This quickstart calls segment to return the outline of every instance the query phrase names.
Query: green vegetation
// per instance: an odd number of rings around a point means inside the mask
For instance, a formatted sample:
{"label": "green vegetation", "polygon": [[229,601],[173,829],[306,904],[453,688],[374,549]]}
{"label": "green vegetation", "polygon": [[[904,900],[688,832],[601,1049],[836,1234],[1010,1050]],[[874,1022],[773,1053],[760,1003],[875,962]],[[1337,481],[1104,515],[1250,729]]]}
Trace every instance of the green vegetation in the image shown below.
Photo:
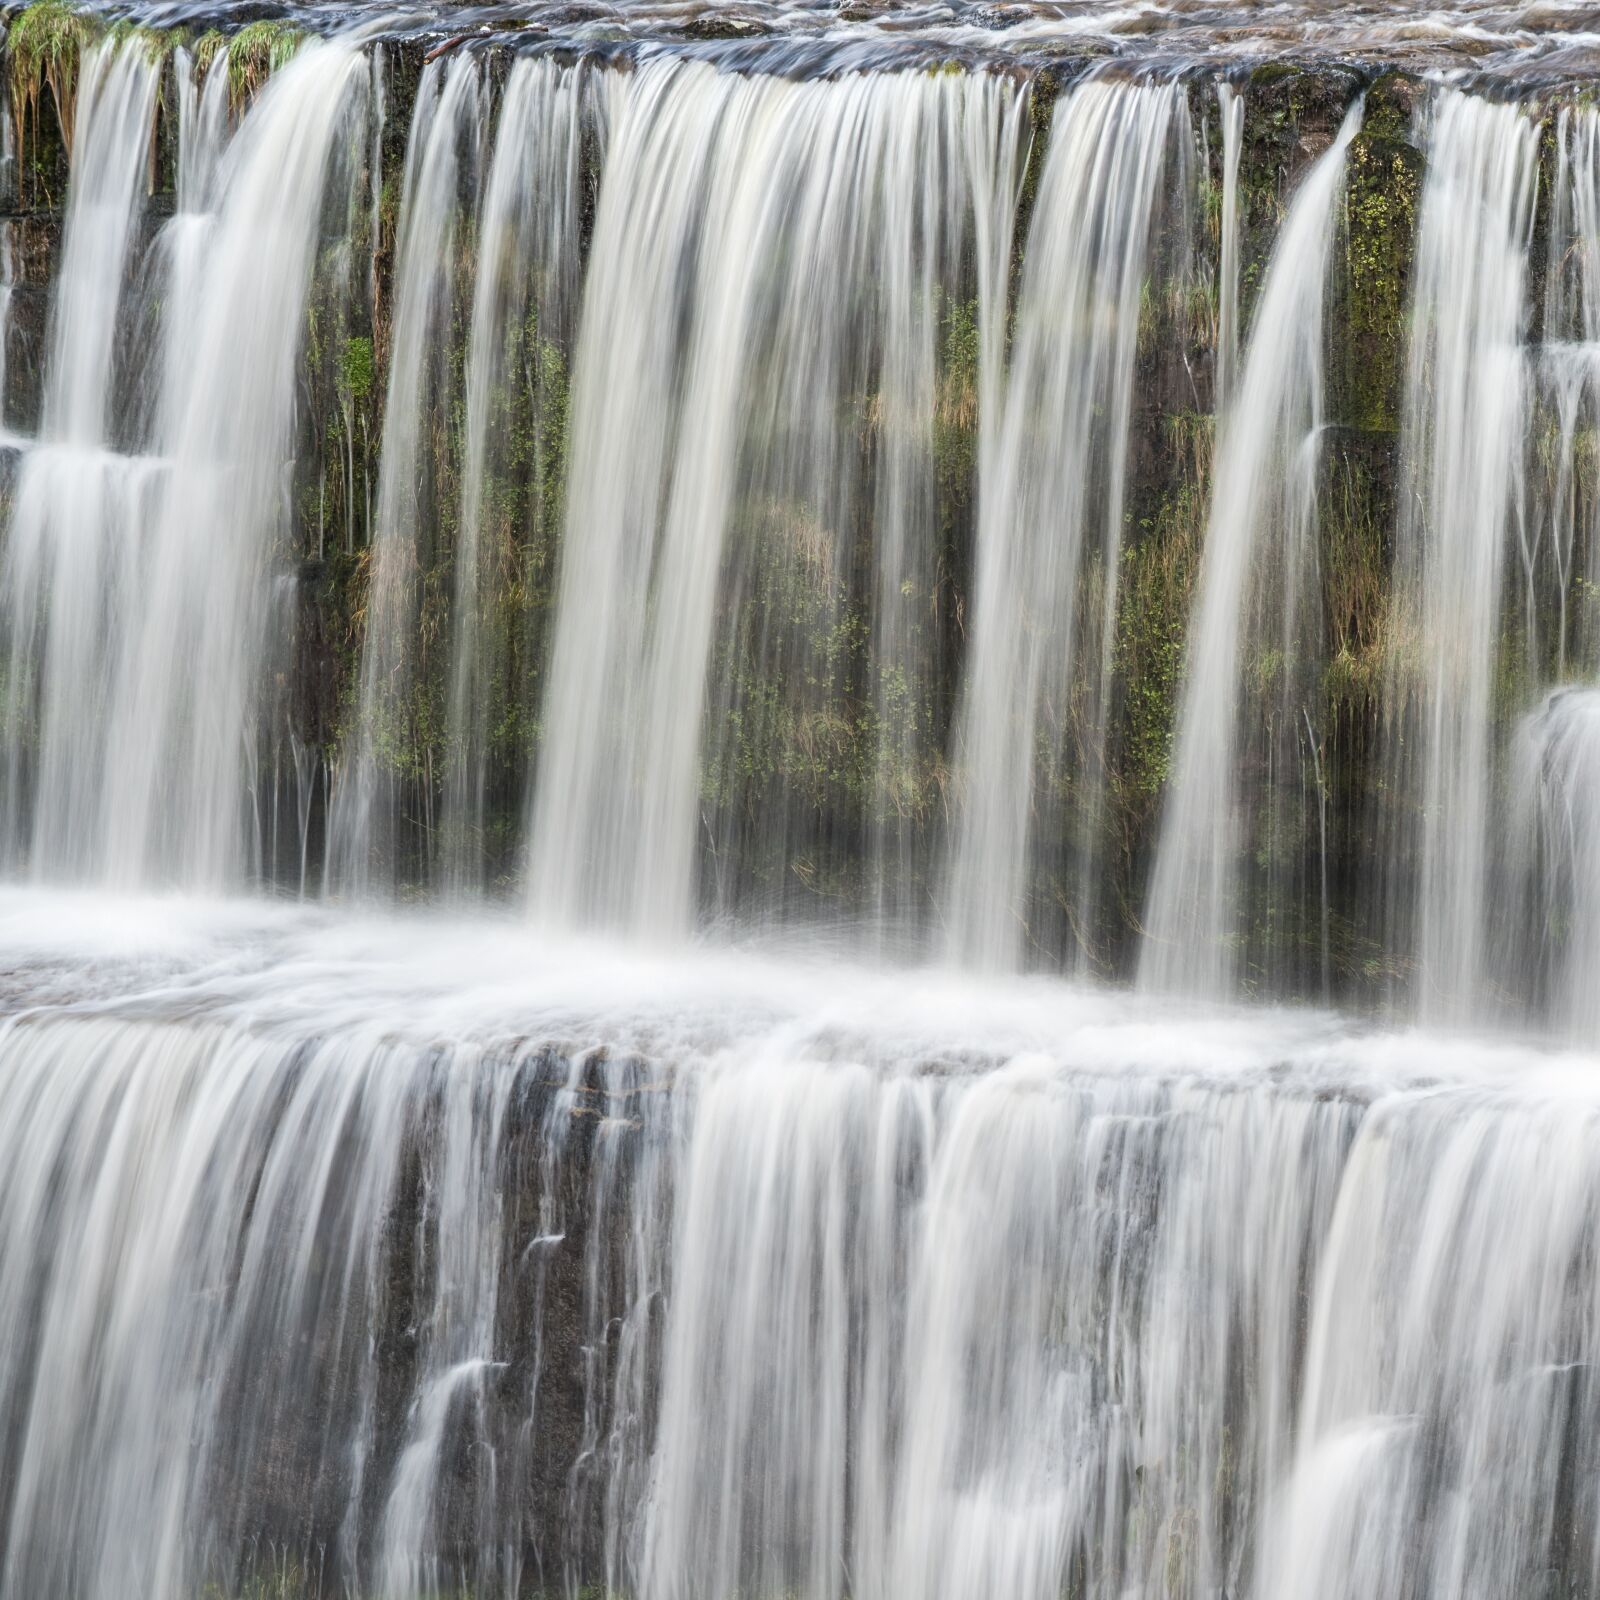
{"label": "green vegetation", "polygon": [[356,402],[364,401],[372,391],[375,377],[375,364],[373,342],[370,336],[362,335],[347,338],[344,343],[339,375],[341,392],[346,399]]}
{"label": "green vegetation", "polygon": [[1127,824],[1125,842],[1130,844],[1149,819],[1168,773],[1175,731],[1176,703],[1182,677],[1189,600],[1206,521],[1206,499],[1201,479],[1180,483],[1138,527],[1138,535],[1124,550],[1113,657],[1123,696],[1121,758],[1113,768],[1113,793]]}
{"label": "green vegetation", "polygon": [[70,153],[75,119],[77,84],[82,52],[92,38],[95,25],[86,14],[64,0],[36,0],[12,22],[6,40],[13,110],[16,119],[19,159],[25,162],[30,127],[37,133],[40,103],[47,89],[54,108],[63,148]]}
{"label": "green vegetation", "polygon": [[1324,601],[1328,622],[1329,659],[1323,688],[1330,711],[1360,713],[1378,704],[1387,667],[1392,626],[1389,591],[1387,526],[1391,516],[1387,479],[1350,451],[1334,449],[1326,465],[1320,505]]}
{"label": "green vegetation", "polygon": [[236,105],[253,97],[271,76],[291,59],[301,44],[303,35],[291,24],[281,20],[263,20],[248,24],[228,40],[226,48],[230,94]]}
{"label": "green vegetation", "polygon": [[1348,279],[1338,324],[1344,331],[1337,350],[1336,375],[1342,381],[1334,397],[1334,411],[1347,425],[1373,431],[1393,432],[1397,427],[1404,352],[1405,319],[1420,180],[1420,157],[1408,147],[1394,146],[1365,130],[1352,144],[1348,157],[1346,270]]}

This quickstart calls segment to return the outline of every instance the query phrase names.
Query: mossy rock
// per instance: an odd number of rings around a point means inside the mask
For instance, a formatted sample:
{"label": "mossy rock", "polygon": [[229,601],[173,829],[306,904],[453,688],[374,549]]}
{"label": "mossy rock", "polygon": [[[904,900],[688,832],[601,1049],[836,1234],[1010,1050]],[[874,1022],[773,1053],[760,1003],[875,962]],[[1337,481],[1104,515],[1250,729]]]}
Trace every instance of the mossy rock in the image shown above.
{"label": "mossy rock", "polygon": [[[64,190],[65,172],[70,161],[82,54],[101,32],[98,20],[64,0],[37,0],[10,21],[6,39],[11,107],[15,122],[19,169],[33,179],[32,189],[43,190],[47,203],[56,204]],[[47,93],[54,112],[55,138],[48,137],[40,112]],[[18,186],[26,191],[30,186],[24,179]]]}

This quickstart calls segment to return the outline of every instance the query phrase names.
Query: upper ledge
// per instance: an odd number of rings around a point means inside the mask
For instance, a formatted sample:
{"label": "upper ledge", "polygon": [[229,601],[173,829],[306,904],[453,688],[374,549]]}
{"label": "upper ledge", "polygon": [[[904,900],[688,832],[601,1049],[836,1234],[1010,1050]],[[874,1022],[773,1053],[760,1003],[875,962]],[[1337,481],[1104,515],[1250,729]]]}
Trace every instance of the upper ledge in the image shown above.
{"label": "upper ledge", "polygon": [[1044,65],[1110,59],[1138,68],[1247,70],[1264,61],[1292,61],[1305,66],[1341,62],[1370,69],[1393,65],[1429,75],[1482,74],[1541,85],[1600,78],[1600,15],[1587,0],[1552,0],[1531,4],[1457,0],[1420,13],[1413,0],[1281,0],[1247,4],[1214,0],[674,0],[493,0],[479,4],[358,0],[88,0],[88,10],[161,28],[232,29],[265,18],[291,19],[299,27],[329,33],[363,25],[376,37],[427,41],[435,47],[479,37],[580,50],[625,51],[647,44],[700,54],[736,67],[794,73],[933,63]]}

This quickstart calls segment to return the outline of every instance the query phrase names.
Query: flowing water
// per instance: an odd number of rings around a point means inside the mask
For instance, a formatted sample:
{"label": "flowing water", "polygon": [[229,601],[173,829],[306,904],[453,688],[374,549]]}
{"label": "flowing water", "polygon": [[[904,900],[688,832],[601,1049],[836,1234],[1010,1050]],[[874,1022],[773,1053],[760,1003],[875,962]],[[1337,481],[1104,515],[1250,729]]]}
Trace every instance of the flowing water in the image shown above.
{"label": "flowing water", "polygon": [[[1416,680],[1420,707],[1414,731],[1397,752],[1421,808],[1419,880],[1414,915],[1425,1010],[1436,1017],[1471,1011],[1483,973],[1491,783],[1490,737],[1503,582],[1515,522],[1524,515],[1521,448],[1526,426],[1525,282],[1534,193],[1536,127],[1520,108],[1446,92],[1434,107],[1429,176],[1419,218],[1416,306],[1406,414],[1408,483],[1397,533],[1396,672]],[[1476,249],[1463,252],[1459,242],[1462,215],[1475,219]]]}
{"label": "flowing water", "polygon": [[30,55],[55,7],[10,20],[0,215],[0,1600],[481,1600],[602,1594],[652,1600],[1238,1600],[1600,1595],[1600,1001],[1600,189],[1599,38],[1582,6],[1057,5],[298,6],[293,27],[145,0],[101,9]]}
{"label": "flowing water", "polygon": [[[519,618],[501,615],[501,597],[522,556],[503,480],[521,472],[530,482],[529,516],[541,528],[555,525],[563,488],[555,472],[555,434],[563,401],[556,363],[576,312],[581,159],[585,127],[599,118],[584,70],[524,59],[515,65],[506,86],[483,207],[466,374],[467,393],[449,697],[451,779],[444,798],[448,877],[458,894],[480,891],[488,853],[485,835],[492,756],[487,707],[491,685],[516,672]],[[513,409],[511,376],[519,370],[526,377],[527,412]],[[513,693],[527,693],[530,686],[513,678]]]}
{"label": "flowing water", "polygon": [[[972,638],[957,745],[962,797],[944,917],[957,958],[1009,968],[1019,960],[1029,922],[1030,870],[1064,832],[1087,840],[1082,864],[1069,864],[1067,884],[1053,886],[1077,910],[1095,891],[1097,861],[1094,852],[1124,510],[1135,359],[1152,221],[1179,96],[1174,86],[1127,86],[1095,80],[1057,108],[1025,260],[1003,415],[981,487]],[[1076,779],[1075,816],[1064,815],[1058,787]]]}
{"label": "flowing water", "polygon": [[[1000,289],[991,260],[1010,232],[993,211],[1013,205],[1020,99],[1003,79],[965,74],[862,76],[799,83],[670,62],[640,68],[615,113],[595,223],[572,391],[567,527],[587,530],[563,549],[530,844],[530,896],[539,915],[675,935],[690,926],[701,847],[714,903],[770,905],[841,867],[808,802],[806,762],[852,765],[825,830],[865,836],[862,898],[899,897],[906,814],[928,809],[942,726],[944,611],[934,440],[938,407],[973,404]],[[952,303],[962,243],[972,234],[982,279],[975,302]],[[870,703],[856,748],[845,748],[836,708],[846,696]],[[958,339],[967,369],[944,377],[971,392],[939,394],[940,339]]]}
{"label": "flowing water", "polygon": [[3,602],[9,647],[6,732],[12,854],[38,876],[125,882],[221,883],[241,876],[247,857],[240,770],[268,645],[260,596],[287,518],[283,479],[292,428],[298,336],[330,164],[365,68],[355,49],[331,45],[310,51],[273,85],[228,149],[215,180],[222,194],[204,251],[187,340],[172,340],[146,449],[119,451],[111,434],[117,313],[144,180],[156,67],[144,50],[104,45],[86,62],[74,145],[83,181],[75,186],[67,223],[40,440],[24,457],[6,549]]}
{"label": "flowing water", "polygon": [[330,842],[334,878],[364,889],[373,851],[384,852],[399,797],[378,794],[378,745],[399,745],[412,721],[428,715],[417,687],[421,623],[425,536],[433,532],[429,510],[435,507],[427,470],[433,457],[420,446],[434,412],[444,410],[455,299],[455,238],[462,188],[470,184],[481,135],[482,105],[479,68],[470,55],[428,64],[419,86],[402,179],[393,319],[396,332],[385,403],[375,528],[373,532],[359,714],[334,817]]}
{"label": "flowing water", "polygon": [[[1307,175],[1287,217],[1258,304],[1235,408],[1222,422],[1211,515],[1200,568],[1165,823],[1146,925],[1150,941],[1141,965],[1141,980],[1155,988],[1226,994],[1237,982],[1235,943],[1241,940],[1240,873],[1246,838],[1261,838],[1269,854],[1285,830],[1303,835],[1302,733],[1317,737],[1310,723],[1316,677],[1318,566],[1315,523],[1323,386],[1321,354],[1325,289],[1347,147],[1361,125],[1359,104]],[[1307,899],[1305,884],[1267,883],[1268,914],[1289,914]],[[1251,802],[1266,813],[1253,829],[1238,814]],[[1242,776],[1263,765],[1267,777],[1246,788]]]}

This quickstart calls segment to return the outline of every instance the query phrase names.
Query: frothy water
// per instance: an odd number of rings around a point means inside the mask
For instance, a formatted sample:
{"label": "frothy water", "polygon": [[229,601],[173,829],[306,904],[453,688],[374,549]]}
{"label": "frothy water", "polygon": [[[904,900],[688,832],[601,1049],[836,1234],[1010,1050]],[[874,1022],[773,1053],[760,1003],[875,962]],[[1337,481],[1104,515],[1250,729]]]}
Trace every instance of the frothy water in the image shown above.
{"label": "frothy water", "polygon": [[[338,917],[273,908],[9,894],[0,905],[5,968],[40,997],[7,1023],[0,1257],[13,1358],[0,1388],[12,1470],[6,1584],[17,1592],[191,1592],[257,1562],[396,1595],[539,1580],[655,1593],[922,1588],[969,1596],[998,1573],[1020,1594],[1161,1592],[1171,1573],[1205,1591],[1275,1592],[1257,1562],[1305,1560],[1308,1539],[1348,1556],[1318,1592],[1353,1595],[1453,1544],[1463,1517],[1486,1528],[1458,1551],[1488,1592],[1509,1593],[1548,1557],[1556,1517],[1576,1561],[1593,1558],[1581,1484],[1548,1431],[1561,1416],[1584,1438],[1582,1239],[1595,1220],[1593,1063],[1519,1049],[1356,1029],[1325,1014],[1196,1014],[1056,984],[853,971],[806,951],[660,953],[536,938],[516,925]],[[1341,1510],[1306,1529],[1332,1472]]]}

